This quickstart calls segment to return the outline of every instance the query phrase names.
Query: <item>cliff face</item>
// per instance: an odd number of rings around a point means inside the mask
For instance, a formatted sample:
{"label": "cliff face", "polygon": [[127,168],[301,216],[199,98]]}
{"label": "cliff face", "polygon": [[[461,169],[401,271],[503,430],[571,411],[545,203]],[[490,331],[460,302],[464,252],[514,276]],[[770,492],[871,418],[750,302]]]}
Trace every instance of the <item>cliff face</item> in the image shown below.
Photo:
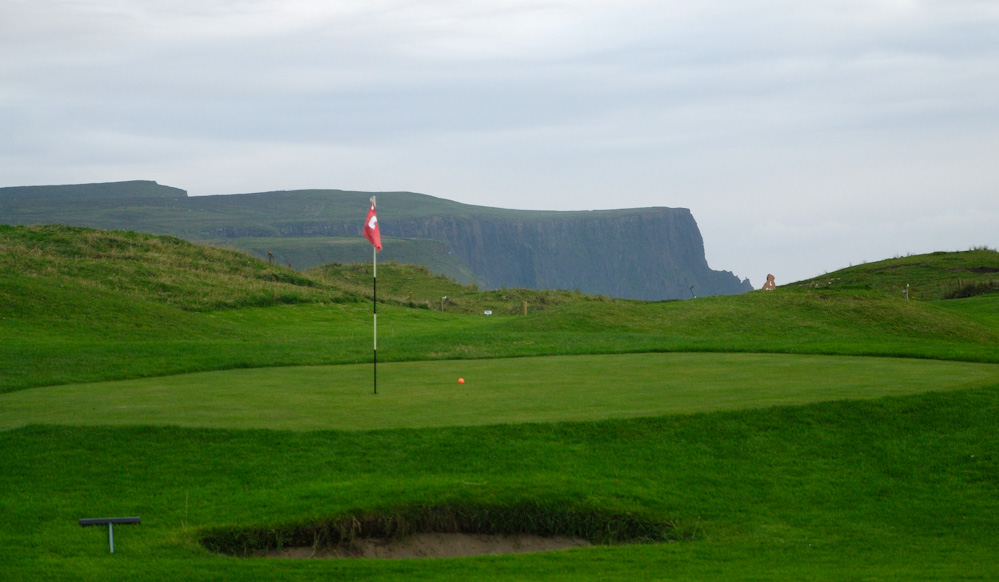
{"label": "cliff face", "polygon": [[517,287],[570,289],[616,297],[652,300],[686,298],[691,296],[691,285],[697,295],[735,294],[753,289],[748,282],[743,283],[731,273],[712,271],[705,260],[702,237],[690,212],[685,209],[654,208],[623,212],[564,213],[564,220],[556,217],[531,220],[511,220],[449,216],[402,220],[382,219],[382,235],[410,238],[429,238],[446,241],[451,251],[469,265],[488,288]]}
{"label": "cliff face", "polygon": [[[519,287],[566,289],[623,298],[657,300],[740,293],[753,289],[730,272],[711,270],[706,262],[701,234],[689,209],[653,208],[580,212],[520,211],[468,205],[410,192],[378,193],[379,217],[383,238],[440,241],[446,253],[465,265],[485,288]],[[146,181],[68,186],[0,188],[0,222],[15,224],[57,223],[173,235],[204,242],[267,240],[266,245],[277,252],[283,240],[294,246],[297,256],[324,262],[350,262],[355,255],[342,244],[331,245],[328,237],[356,237],[361,245],[361,227],[371,193],[321,190],[188,197],[185,191]],[[423,247],[406,256],[412,263],[440,262],[441,256],[428,257]],[[242,245],[256,250],[258,244]]]}

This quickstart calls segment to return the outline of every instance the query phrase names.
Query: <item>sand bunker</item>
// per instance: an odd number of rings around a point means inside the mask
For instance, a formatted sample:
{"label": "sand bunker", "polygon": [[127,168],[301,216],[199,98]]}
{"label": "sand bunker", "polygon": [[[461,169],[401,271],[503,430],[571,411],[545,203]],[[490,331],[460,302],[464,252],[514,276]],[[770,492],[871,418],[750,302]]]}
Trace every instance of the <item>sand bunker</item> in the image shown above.
{"label": "sand bunker", "polygon": [[365,538],[356,540],[353,547],[342,546],[337,548],[315,549],[311,547],[272,550],[257,555],[273,558],[309,559],[314,558],[362,558],[385,559],[440,558],[501,554],[529,553],[562,550],[593,545],[583,538],[545,537],[530,535],[503,535],[448,533],[421,533],[398,539],[385,539]]}

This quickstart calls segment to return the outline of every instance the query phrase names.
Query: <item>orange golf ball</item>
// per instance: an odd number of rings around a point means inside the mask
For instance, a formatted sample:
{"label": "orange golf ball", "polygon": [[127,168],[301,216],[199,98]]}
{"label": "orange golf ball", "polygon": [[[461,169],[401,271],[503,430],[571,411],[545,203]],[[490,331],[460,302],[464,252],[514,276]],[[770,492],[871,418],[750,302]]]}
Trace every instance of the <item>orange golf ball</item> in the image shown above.
{"label": "orange golf ball", "polygon": [[465,381],[464,378],[459,378],[458,381],[459,384],[464,384]]}

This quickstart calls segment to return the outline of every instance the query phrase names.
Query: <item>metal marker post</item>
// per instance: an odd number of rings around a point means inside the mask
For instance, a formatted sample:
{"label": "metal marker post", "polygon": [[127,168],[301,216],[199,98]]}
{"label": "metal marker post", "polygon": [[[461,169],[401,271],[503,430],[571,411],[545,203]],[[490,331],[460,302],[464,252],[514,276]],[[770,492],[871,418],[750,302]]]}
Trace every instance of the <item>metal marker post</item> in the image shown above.
{"label": "metal marker post", "polygon": [[109,530],[109,543],[110,553],[114,554],[114,547],[113,526],[115,523],[122,524],[137,524],[141,523],[140,517],[118,517],[116,518],[87,518],[79,520],[79,526],[104,525],[108,525]]}

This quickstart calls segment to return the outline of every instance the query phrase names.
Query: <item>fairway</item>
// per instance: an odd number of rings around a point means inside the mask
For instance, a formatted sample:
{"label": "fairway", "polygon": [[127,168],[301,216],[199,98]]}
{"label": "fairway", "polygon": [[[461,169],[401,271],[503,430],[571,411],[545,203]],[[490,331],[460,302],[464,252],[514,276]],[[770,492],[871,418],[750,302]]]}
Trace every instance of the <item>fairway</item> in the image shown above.
{"label": "fairway", "polygon": [[92,425],[170,425],[211,428],[317,430],[362,430],[595,420],[757,408],[973,388],[999,382],[999,365],[911,359],[800,355],[664,353],[391,363],[378,366],[379,394],[372,394],[372,365],[292,367],[244,369],[123,381],[43,387],[0,395],[0,429],[6,430],[31,424]]}

